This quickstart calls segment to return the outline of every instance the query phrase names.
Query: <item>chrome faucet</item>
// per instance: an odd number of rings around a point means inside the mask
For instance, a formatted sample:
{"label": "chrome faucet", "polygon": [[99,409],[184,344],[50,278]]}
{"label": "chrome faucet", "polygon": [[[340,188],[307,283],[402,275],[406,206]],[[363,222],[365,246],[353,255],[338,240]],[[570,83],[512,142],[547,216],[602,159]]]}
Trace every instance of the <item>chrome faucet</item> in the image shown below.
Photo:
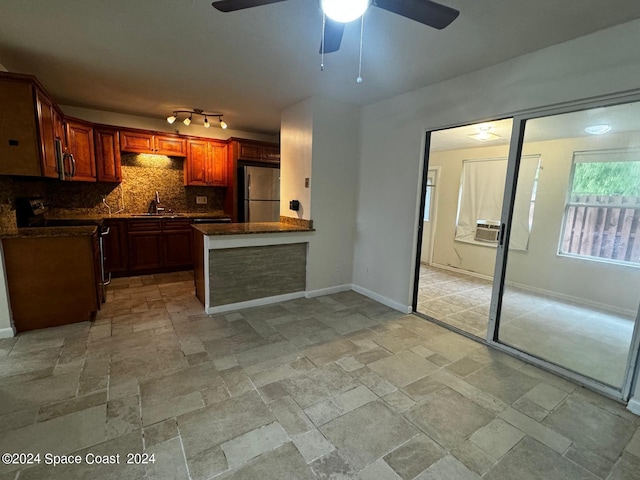
{"label": "chrome faucet", "polygon": [[151,214],[157,214],[165,210],[163,209],[165,208],[159,207],[160,202],[159,193],[160,192],[156,191],[154,197],[150,202],[148,209],[148,213]]}

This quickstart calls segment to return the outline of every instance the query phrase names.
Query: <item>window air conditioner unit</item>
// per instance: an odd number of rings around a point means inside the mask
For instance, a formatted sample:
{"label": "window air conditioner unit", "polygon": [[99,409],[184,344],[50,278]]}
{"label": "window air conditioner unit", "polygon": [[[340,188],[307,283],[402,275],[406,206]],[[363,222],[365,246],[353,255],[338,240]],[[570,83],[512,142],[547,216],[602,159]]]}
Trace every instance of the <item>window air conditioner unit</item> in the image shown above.
{"label": "window air conditioner unit", "polygon": [[477,241],[492,243],[497,243],[500,230],[500,221],[484,220],[477,220],[476,225],[476,230],[474,240]]}

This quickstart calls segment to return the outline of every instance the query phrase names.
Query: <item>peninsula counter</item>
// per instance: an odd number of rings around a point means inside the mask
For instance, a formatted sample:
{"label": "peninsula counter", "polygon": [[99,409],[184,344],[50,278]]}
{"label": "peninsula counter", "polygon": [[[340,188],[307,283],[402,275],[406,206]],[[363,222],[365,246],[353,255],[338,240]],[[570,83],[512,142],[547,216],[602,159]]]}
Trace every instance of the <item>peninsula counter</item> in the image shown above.
{"label": "peninsula counter", "polygon": [[308,242],[315,229],[277,222],[263,223],[212,224],[194,225],[194,272],[197,297],[204,306],[207,313],[212,314],[283,301],[304,296],[306,288]]}

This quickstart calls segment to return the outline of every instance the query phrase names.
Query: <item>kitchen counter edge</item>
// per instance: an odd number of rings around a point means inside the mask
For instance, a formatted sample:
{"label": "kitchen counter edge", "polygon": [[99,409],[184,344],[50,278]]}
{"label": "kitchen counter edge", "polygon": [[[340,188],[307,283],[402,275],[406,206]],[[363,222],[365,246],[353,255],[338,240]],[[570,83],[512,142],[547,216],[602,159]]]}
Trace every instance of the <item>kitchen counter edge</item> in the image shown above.
{"label": "kitchen counter edge", "polygon": [[205,235],[211,236],[232,235],[262,234],[269,233],[315,232],[314,228],[305,227],[279,222],[255,222],[251,223],[212,224],[193,225],[192,227],[196,230]]}
{"label": "kitchen counter edge", "polygon": [[80,226],[48,227],[22,228],[0,230],[0,240],[4,239],[19,238],[43,238],[60,237],[83,236],[89,236],[94,234],[97,230],[97,226],[93,225],[94,226]]}

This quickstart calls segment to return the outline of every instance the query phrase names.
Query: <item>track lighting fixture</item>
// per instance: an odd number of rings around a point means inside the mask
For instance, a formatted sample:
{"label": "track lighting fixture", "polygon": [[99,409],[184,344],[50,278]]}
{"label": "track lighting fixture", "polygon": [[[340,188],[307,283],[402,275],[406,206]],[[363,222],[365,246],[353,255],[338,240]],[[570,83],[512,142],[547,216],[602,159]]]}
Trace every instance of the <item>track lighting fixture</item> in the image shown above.
{"label": "track lighting fixture", "polygon": [[169,124],[173,124],[178,118],[179,114],[189,114],[182,121],[185,126],[189,126],[193,119],[194,114],[203,116],[204,118],[203,126],[208,129],[211,125],[207,117],[217,117],[219,124],[222,129],[228,128],[227,123],[222,120],[223,114],[215,113],[205,113],[202,109],[198,109],[194,108],[193,110],[175,110],[172,115],[168,116],[166,120]]}

